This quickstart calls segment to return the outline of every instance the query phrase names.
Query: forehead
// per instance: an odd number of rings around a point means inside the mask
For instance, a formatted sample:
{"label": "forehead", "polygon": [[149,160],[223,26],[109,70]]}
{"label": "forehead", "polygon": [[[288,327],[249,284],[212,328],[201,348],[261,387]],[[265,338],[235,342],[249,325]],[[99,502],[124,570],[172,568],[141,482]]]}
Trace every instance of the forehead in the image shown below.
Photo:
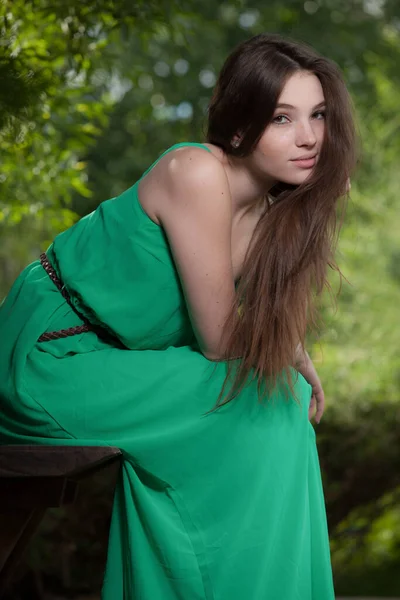
{"label": "forehead", "polygon": [[290,104],[294,106],[311,105],[315,105],[324,101],[324,93],[320,81],[317,76],[310,72],[306,71],[299,71],[290,76],[286,82],[278,99],[278,104],[281,103]]}

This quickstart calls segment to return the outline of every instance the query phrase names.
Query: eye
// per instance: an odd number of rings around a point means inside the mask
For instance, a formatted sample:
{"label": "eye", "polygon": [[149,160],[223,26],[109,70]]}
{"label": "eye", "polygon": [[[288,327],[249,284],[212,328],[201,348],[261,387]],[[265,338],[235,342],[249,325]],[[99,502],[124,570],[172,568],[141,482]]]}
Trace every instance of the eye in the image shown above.
{"label": "eye", "polygon": [[312,115],[312,116],[318,120],[325,119],[326,114],[325,110],[320,110],[316,112]]}
{"label": "eye", "polygon": [[288,117],[285,115],[277,115],[272,121],[273,123],[280,124],[284,124],[289,121]]}

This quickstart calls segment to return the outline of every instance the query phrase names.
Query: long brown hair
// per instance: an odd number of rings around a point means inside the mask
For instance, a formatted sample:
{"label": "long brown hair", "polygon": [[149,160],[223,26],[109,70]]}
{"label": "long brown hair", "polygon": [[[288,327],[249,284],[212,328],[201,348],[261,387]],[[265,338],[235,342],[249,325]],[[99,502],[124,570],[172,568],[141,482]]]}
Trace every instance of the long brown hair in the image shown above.
{"label": "long brown hair", "polygon": [[[234,303],[224,327],[223,345],[228,363],[228,373],[216,406],[224,404],[234,398],[249,380],[258,379],[258,392],[262,395],[282,384],[281,374],[286,374],[286,389],[293,391],[292,366],[297,345],[304,344],[308,330],[317,330],[316,298],[328,284],[327,266],[342,274],[333,258],[341,223],[337,216],[338,199],[344,209],[347,181],[356,163],[356,141],[351,101],[339,69],[333,62],[319,55],[307,45],[273,35],[260,34],[239,45],[228,58],[222,68],[209,107],[207,141],[221,147],[227,155],[246,157],[253,151],[265,129],[272,119],[277,101],[288,78],[299,70],[313,73],[320,79],[326,102],[326,117],[324,138],[318,161],[310,177],[298,186],[279,184],[272,190],[273,201],[259,221],[245,259]],[[241,141],[238,148],[231,146],[235,134],[240,134]],[[228,394],[223,398],[229,380],[232,384]]]}

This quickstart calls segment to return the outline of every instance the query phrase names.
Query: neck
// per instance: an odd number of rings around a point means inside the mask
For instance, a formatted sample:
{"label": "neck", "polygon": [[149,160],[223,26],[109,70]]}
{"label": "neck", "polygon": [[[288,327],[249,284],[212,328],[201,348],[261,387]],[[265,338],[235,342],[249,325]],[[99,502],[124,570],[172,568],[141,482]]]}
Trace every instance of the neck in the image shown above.
{"label": "neck", "polygon": [[260,179],[251,167],[250,161],[246,158],[238,158],[230,156],[225,158],[224,164],[230,188],[233,207],[233,216],[234,220],[239,220],[250,212],[262,210],[265,205],[265,199],[269,191],[276,182],[273,180]]}

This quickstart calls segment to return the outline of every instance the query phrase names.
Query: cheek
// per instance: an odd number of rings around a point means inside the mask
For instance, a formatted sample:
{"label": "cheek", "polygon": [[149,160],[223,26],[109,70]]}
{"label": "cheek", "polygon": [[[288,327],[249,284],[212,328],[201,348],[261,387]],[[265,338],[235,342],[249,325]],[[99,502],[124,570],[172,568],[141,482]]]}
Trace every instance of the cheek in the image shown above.
{"label": "cheek", "polygon": [[326,126],[325,121],[322,121],[319,128],[318,127],[319,131],[319,141],[321,144],[324,138]]}
{"label": "cheek", "polygon": [[313,130],[316,138],[319,143],[323,141],[325,130],[325,120],[320,119],[316,121],[313,127]]}
{"label": "cheek", "polygon": [[285,160],[287,154],[291,147],[293,142],[292,138],[292,134],[289,128],[283,128],[281,129],[274,129],[263,135],[258,145],[258,148],[260,152],[264,157],[277,160],[281,159]]}

